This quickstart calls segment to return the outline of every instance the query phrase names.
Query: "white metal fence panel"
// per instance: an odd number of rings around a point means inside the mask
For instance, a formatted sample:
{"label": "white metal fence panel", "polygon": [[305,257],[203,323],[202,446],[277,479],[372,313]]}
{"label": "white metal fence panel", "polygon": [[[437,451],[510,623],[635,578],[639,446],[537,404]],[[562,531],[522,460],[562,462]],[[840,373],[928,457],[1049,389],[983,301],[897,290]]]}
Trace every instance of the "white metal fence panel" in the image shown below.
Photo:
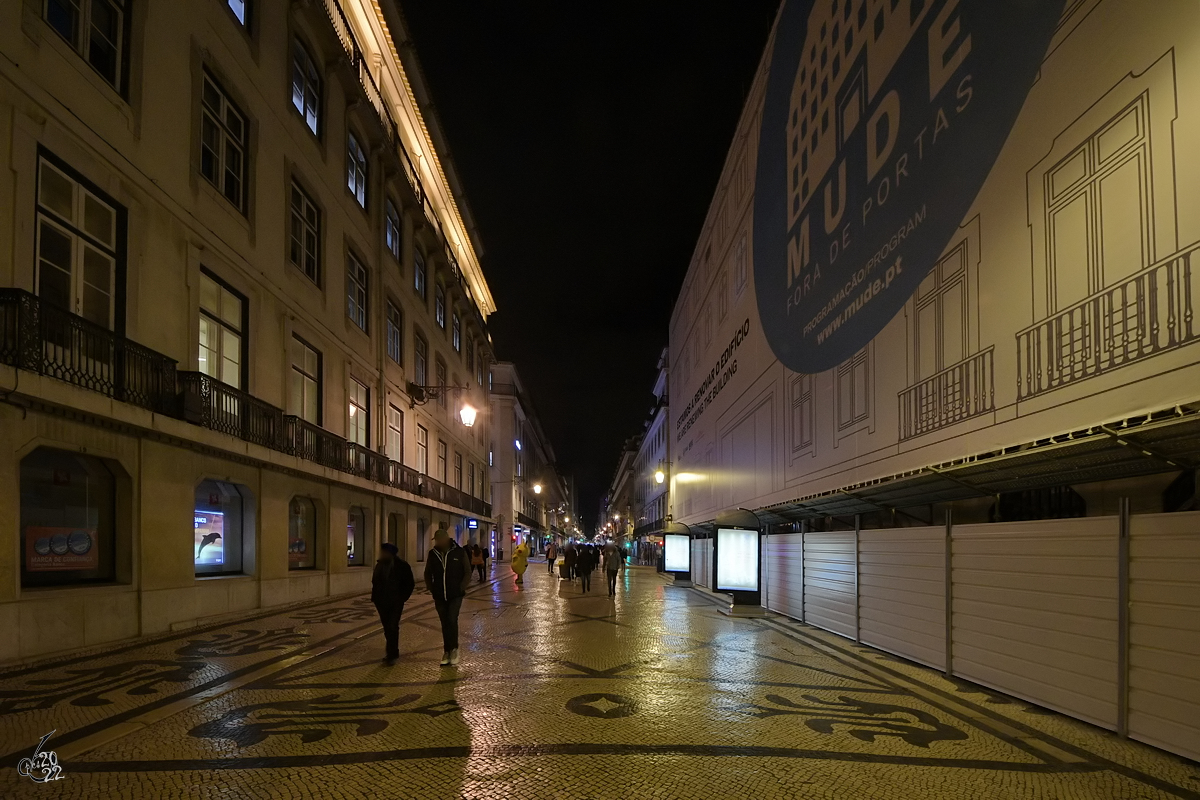
{"label": "white metal fence panel", "polygon": [[862,642],[939,669],[945,669],[946,620],[945,613],[945,556],[946,528],[940,527],[902,528],[860,531],[858,545],[859,637]]}
{"label": "white metal fence panel", "polygon": [[853,531],[809,532],[804,534],[803,554],[804,564],[804,622],[852,638],[856,637],[855,535]]}
{"label": "white metal fence panel", "polygon": [[1128,725],[1129,736],[1195,760],[1200,760],[1200,512],[1136,516],[1131,519],[1130,548],[1130,625]]}
{"label": "white metal fence panel", "polygon": [[766,602],[769,609],[799,620],[803,620],[803,533],[767,536],[764,557],[764,572],[766,576]]}
{"label": "white metal fence panel", "polygon": [[1110,729],[1117,725],[1118,599],[1118,552],[1119,520],[1113,516],[1076,519],[954,526],[952,539],[953,593],[952,657],[954,674]]}

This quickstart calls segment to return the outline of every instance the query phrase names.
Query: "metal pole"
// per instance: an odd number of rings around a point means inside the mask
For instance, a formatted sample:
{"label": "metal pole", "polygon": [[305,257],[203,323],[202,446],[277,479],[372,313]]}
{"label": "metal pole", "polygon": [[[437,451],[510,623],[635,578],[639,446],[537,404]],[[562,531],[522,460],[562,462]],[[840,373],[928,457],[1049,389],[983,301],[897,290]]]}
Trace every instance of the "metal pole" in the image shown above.
{"label": "metal pole", "polygon": [[945,514],[944,600],[945,608],[945,665],[944,674],[948,677],[953,676],[953,571],[952,548],[953,539],[952,534],[952,510],[947,508]]}
{"label": "metal pole", "polygon": [[1129,498],[1121,498],[1119,505],[1118,574],[1118,591],[1117,596],[1118,610],[1117,675],[1117,734],[1122,737],[1128,737],[1129,674],[1130,576],[1130,534],[1131,530],[1130,503]]}

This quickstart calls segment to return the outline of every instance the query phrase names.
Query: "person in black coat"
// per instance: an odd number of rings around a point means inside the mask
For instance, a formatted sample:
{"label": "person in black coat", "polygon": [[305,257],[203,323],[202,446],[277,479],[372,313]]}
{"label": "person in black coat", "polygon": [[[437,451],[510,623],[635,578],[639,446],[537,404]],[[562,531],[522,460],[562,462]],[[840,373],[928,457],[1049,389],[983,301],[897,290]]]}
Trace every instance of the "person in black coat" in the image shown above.
{"label": "person in black coat", "polygon": [[457,665],[459,660],[458,645],[458,619],[463,599],[471,579],[470,559],[465,550],[452,540],[445,528],[439,528],[434,535],[434,546],[428,554],[424,574],[426,585],[432,595],[441,624],[444,648],[441,665]]}
{"label": "person in black coat", "polygon": [[381,547],[381,554],[373,573],[371,599],[377,610],[384,630],[386,650],[385,663],[391,666],[399,656],[398,640],[400,620],[404,605],[413,593],[415,585],[413,573],[408,563],[399,557],[397,547],[391,543],[383,543]]}
{"label": "person in black coat", "polygon": [[591,576],[596,564],[594,558],[594,550],[589,546],[581,546],[577,554],[575,566],[575,573],[580,579],[581,591],[586,592],[590,592]]}

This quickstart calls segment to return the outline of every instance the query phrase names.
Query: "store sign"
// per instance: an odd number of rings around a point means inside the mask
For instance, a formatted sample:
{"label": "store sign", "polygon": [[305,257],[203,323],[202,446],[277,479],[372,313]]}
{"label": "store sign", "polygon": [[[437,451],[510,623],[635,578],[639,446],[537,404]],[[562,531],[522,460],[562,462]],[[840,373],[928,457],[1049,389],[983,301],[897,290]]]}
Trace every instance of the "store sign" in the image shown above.
{"label": "store sign", "polygon": [[857,4],[832,0],[787,0],[777,27],[760,133],[754,206],[753,261],[758,313],[768,341],[777,358],[792,371],[811,374],[830,369],[862,349],[902,307],[933,266],[966,215],[1001,150],[1036,77],[1064,5],[1064,0],[911,0]]}
{"label": "store sign", "polygon": [[94,529],[83,529],[64,527],[30,527],[25,528],[26,571],[92,570],[99,568],[99,553],[97,533]]}
{"label": "store sign", "polygon": [[756,530],[718,529],[716,546],[717,562],[716,589],[723,591],[759,591],[759,535]]}
{"label": "store sign", "polygon": [[664,570],[670,572],[680,572],[685,573],[690,572],[690,537],[682,534],[666,534],[664,538]]}
{"label": "store sign", "polygon": [[224,516],[222,512],[203,511],[194,513],[194,564],[199,565],[223,564],[224,542]]}

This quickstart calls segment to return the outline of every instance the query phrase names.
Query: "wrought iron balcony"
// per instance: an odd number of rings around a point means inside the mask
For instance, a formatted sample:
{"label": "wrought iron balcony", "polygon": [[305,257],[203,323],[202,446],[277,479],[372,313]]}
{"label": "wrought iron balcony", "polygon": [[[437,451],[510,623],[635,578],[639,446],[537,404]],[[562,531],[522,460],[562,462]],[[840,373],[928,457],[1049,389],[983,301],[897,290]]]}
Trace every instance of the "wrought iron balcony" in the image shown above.
{"label": "wrought iron balcony", "polygon": [[283,451],[284,415],[281,410],[225,383],[199,372],[181,371],[179,375],[184,420],[207,428],[234,436],[246,441]]}
{"label": "wrought iron balcony", "polygon": [[1018,396],[1024,399],[1119,368],[1196,340],[1192,299],[1200,276],[1193,271],[1192,257],[1200,248],[1199,242],[1144,269],[1122,282],[1098,292],[1017,334],[1018,356]]}
{"label": "wrought iron balcony", "polygon": [[52,377],[158,413],[174,415],[176,395],[176,361],[19,289],[0,289],[0,362],[22,369]]}
{"label": "wrought iron balcony", "polygon": [[994,410],[993,347],[981,352],[943,370],[899,393],[900,415],[900,439],[904,441]]}

